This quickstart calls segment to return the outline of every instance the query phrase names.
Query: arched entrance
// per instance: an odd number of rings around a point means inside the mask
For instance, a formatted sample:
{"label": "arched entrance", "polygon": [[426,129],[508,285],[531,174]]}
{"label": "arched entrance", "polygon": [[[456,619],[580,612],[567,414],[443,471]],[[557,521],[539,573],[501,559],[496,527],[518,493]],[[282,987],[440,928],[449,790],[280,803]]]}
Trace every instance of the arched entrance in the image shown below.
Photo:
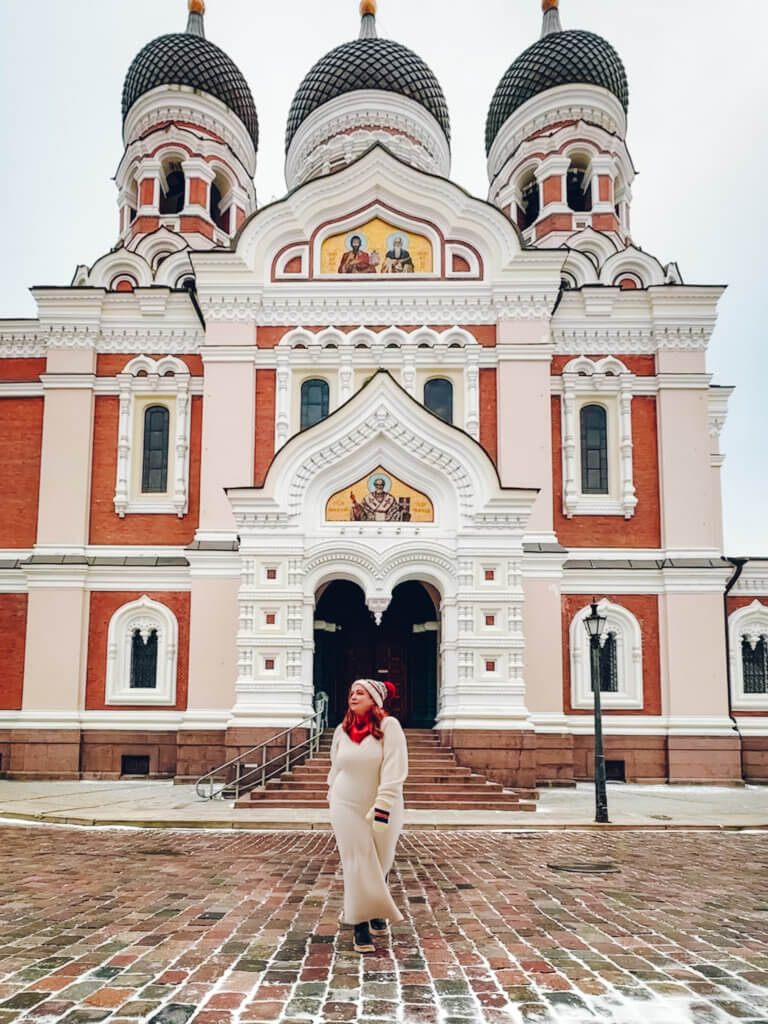
{"label": "arched entrance", "polygon": [[314,683],[315,691],[326,691],[330,700],[330,725],[341,722],[346,710],[346,696],[350,685],[357,677],[389,679],[397,686],[398,694],[391,710],[405,728],[433,728],[437,713],[437,676],[439,637],[439,617],[436,605],[437,595],[417,580],[406,582],[395,588],[392,599],[379,627],[366,605],[364,592],[357,584],[337,579],[319,590],[315,616],[315,632]]}

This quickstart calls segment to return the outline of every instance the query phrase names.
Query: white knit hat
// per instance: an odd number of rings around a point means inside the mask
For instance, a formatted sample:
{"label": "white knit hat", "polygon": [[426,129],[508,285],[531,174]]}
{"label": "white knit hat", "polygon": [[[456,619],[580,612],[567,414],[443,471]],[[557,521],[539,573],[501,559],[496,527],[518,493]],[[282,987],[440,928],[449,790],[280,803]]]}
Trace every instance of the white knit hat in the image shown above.
{"label": "white knit hat", "polygon": [[357,679],[353,685],[360,685],[364,687],[379,708],[383,707],[384,702],[390,695],[394,695],[395,690],[393,684],[381,680],[365,679]]}

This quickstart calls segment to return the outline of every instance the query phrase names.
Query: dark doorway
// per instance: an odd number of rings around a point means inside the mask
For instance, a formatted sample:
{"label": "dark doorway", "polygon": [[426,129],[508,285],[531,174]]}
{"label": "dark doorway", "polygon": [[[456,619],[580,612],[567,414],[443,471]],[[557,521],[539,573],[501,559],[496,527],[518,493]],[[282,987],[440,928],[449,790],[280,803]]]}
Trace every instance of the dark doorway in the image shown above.
{"label": "dark doorway", "polygon": [[431,728],[435,725],[437,702],[438,614],[432,597],[426,587],[417,581],[403,583],[395,589],[392,601],[379,627],[366,606],[363,592],[358,585],[340,579],[331,583],[322,591],[316,606],[314,676],[315,691],[325,691],[329,697],[330,724],[335,726],[343,719],[347,706],[347,696],[350,685],[357,678],[390,679],[397,687],[397,697],[389,708],[405,728]]}

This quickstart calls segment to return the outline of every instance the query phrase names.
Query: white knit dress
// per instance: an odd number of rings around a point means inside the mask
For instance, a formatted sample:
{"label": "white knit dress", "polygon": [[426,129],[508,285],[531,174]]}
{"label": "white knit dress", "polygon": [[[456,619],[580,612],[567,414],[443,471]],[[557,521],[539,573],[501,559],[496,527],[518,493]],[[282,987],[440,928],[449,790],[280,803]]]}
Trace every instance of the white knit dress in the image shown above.
{"label": "white knit dress", "polygon": [[[331,751],[331,769],[328,776],[330,816],[341,858],[344,881],[344,923],[353,925],[379,918],[396,922],[403,919],[390,894],[385,877],[393,865],[396,845],[404,822],[403,786],[408,774],[408,757],[406,741],[401,725],[395,718],[387,717],[382,722],[382,740],[367,735],[359,744],[352,741],[340,725],[335,730]],[[389,823],[384,831],[374,831],[372,822],[374,806],[390,811]]]}

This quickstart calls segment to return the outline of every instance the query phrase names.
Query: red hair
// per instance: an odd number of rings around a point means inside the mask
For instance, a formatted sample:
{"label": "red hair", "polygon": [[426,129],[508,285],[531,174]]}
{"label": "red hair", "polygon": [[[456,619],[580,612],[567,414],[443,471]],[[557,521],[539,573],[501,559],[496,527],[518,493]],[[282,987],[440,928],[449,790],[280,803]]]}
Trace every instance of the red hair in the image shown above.
{"label": "red hair", "polygon": [[[363,719],[363,725],[370,723],[371,730],[371,734],[375,739],[380,740],[383,734],[381,724],[384,718],[388,716],[386,711],[374,704]],[[343,730],[349,735],[352,727],[356,720],[355,714],[349,708],[342,723]]]}

